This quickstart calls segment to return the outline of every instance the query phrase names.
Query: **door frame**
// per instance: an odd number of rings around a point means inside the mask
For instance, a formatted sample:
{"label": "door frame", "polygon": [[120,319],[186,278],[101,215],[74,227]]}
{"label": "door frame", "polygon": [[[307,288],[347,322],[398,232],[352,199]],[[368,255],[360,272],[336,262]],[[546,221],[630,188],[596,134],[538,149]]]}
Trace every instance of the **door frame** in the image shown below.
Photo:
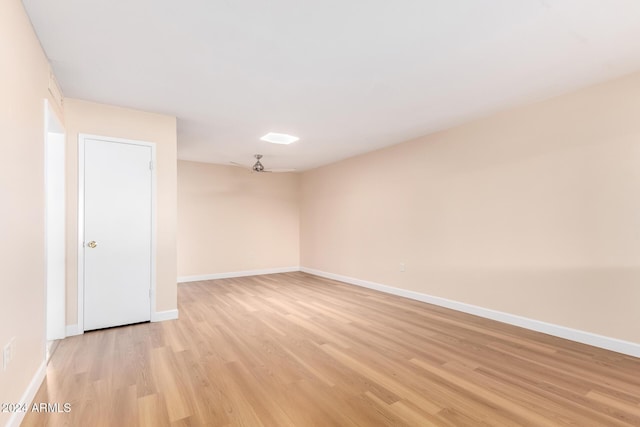
{"label": "door frame", "polygon": [[77,318],[78,332],[84,334],[84,237],[84,223],[85,159],[84,161],[85,141],[88,139],[95,139],[107,142],[143,146],[151,148],[151,163],[152,161],[151,174],[151,258],[150,273],[151,283],[150,316],[152,322],[154,318],[156,310],[156,276],[157,208],[156,190],[157,180],[156,144],[151,142],[79,133],[78,138],[78,236],[77,247],[78,251],[77,292],[78,320]]}
{"label": "door frame", "polygon": [[[66,322],[65,318],[66,312],[66,231],[65,224],[52,224],[50,216],[49,193],[48,173],[53,164],[49,154],[52,142],[50,138],[54,135],[62,139],[62,143],[56,142],[58,152],[62,158],[62,162],[55,165],[63,173],[58,177],[62,180],[63,191],[62,198],[56,201],[60,203],[58,207],[62,209],[63,222],[66,220],[66,132],[61,120],[49,99],[44,98],[44,154],[45,222],[44,226],[45,230],[45,251],[44,255],[45,263],[45,286],[44,290],[45,302],[45,334],[44,338],[45,360],[51,355],[48,349],[49,337],[53,326],[57,331],[55,339],[62,339],[66,337]],[[55,266],[49,256],[50,235],[51,227],[61,227],[63,239],[61,250],[62,264]],[[50,281],[50,270],[57,267],[64,275],[62,282],[54,286]],[[61,322],[51,325],[53,319],[51,315],[52,310],[56,313],[55,320]]]}

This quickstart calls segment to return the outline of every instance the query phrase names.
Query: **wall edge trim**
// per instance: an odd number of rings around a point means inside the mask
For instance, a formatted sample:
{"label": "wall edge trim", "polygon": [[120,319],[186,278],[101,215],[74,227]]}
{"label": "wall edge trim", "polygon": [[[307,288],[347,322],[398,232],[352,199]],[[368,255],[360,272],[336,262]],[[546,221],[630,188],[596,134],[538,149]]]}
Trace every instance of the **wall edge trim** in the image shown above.
{"label": "wall edge trim", "polygon": [[640,358],[640,343],[636,343],[580,330],[508,313],[417,292],[398,288],[378,283],[327,272],[301,266],[300,271],[314,275],[403,297],[440,306],[462,312],[512,325],[600,348]]}

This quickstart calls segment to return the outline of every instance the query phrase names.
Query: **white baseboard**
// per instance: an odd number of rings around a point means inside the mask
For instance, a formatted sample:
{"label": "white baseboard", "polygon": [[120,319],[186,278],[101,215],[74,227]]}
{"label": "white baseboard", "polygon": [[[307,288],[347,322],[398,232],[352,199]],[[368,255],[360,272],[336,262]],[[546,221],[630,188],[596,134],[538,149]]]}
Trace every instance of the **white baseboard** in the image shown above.
{"label": "white baseboard", "polygon": [[162,321],[178,319],[179,314],[178,309],[172,309],[174,310],[169,310],[156,312],[152,312],[151,315],[151,322],[158,322]]}
{"label": "white baseboard", "polygon": [[[158,322],[168,320],[178,319],[178,309],[170,310],[156,312],[152,312],[150,320],[153,322]],[[81,331],[76,323],[75,325],[66,325],[66,336],[68,337],[82,334],[85,332]]]}
{"label": "white baseboard", "polygon": [[436,305],[517,326],[554,336],[605,349],[640,358],[640,344],[604,336],[520,316],[456,301],[393,287],[377,283],[303,267],[301,267],[300,271],[314,275],[331,279],[403,297]]}
{"label": "white baseboard", "polygon": [[79,335],[83,334],[83,331],[80,330],[78,325],[76,324],[72,325],[67,325],[66,328],[66,337],[72,336]]}
{"label": "white baseboard", "polygon": [[220,279],[261,275],[281,273],[300,271],[300,267],[288,267],[252,270],[218,273],[204,275],[186,276],[178,277],[178,283]]}
{"label": "white baseboard", "polygon": [[[43,361],[34,375],[30,383],[20,399],[19,403],[22,405],[26,405],[28,411],[35,396],[46,375],[46,362]],[[19,412],[13,412],[6,425],[6,427],[19,427],[23,420],[27,412],[17,411]]]}

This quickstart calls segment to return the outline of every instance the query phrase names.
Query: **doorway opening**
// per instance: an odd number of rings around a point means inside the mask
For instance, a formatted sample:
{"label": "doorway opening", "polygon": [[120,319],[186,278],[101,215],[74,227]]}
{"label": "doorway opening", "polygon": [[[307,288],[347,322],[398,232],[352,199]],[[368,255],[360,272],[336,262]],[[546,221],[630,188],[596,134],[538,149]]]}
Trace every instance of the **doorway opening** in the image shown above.
{"label": "doorway opening", "polygon": [[44,112],[45,120],[45,257],[46,279],[45,290],[46,312],[46,336],[45,357],[48,362],[58,341],[66,336],[65,302],[66,294],[65,229],[66,215],[65,204],[66,200],[65,191],[65,134],[63,126],[49,102],[45,100]]}

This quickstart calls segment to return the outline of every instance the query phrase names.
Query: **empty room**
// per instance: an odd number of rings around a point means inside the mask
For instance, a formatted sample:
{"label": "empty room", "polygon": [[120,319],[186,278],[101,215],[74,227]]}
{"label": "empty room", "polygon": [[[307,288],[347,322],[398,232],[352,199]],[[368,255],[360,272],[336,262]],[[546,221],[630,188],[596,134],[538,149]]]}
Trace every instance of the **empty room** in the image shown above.
{"label": "empty room", "polygon": [[0,426],[248,426],[456,426],[640,426],[640,3],[632,0],[434,0],[297,2],[292,0],[193,1],[1,0],[0,5],[0,260]]}

